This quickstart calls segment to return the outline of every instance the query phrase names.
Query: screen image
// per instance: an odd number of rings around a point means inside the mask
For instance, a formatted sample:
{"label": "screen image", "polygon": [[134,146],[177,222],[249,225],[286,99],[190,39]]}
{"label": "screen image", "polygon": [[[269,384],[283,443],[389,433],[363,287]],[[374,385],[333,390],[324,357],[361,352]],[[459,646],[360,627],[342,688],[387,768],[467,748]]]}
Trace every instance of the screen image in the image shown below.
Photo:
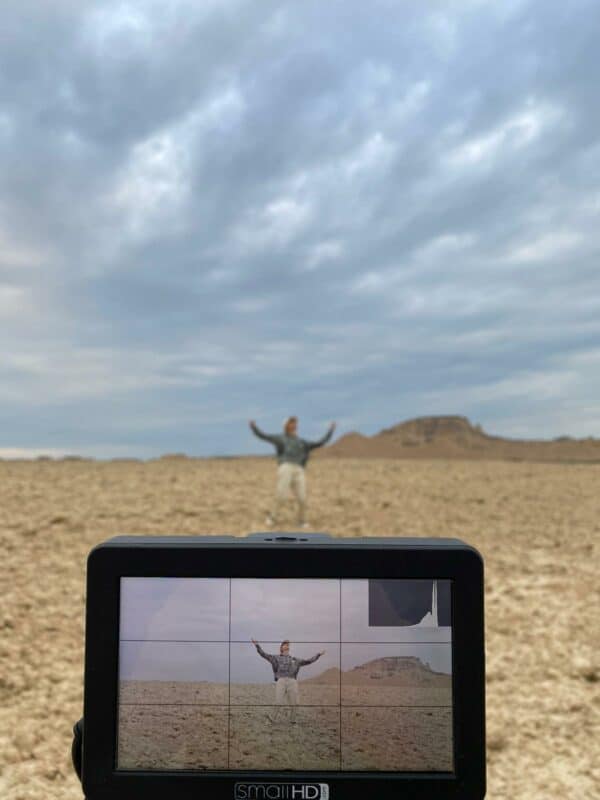
{"label": "screen image", "polygon": [[451,580],[374,579],[134,578],[121,578],[117,768],[129,770],[393,771],[453,772]]}

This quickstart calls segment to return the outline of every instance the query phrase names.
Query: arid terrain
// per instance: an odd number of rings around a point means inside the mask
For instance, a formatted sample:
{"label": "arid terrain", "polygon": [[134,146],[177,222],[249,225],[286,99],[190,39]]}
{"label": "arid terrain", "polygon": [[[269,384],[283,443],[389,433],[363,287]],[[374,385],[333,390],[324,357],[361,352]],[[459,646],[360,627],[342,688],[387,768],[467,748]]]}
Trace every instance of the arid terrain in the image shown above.
{"label": "arid terrain", "polygon": [[[344,672],[333,667],[310,679],[299,682],[298,708],[275,706],[275,682],[257,684],[127,680],[119,682],[119,765],[123,768],[168,769],[217,769],[237,766],[255,769],[290,769],[302,763],[308,769],[374,769],[446,771],[452,769],[451,676],[432,672],[417,658],[377,659]],[[380,677],[384,661],[388,677]]]}
{"label": "arid terrain", "polygon": [[[481,549],[486,561],[488,798],[536,800],[558,797],[592,800],[600,795],[600,638],[598,622],[598,587],[600,583],[600,464],[588,463],[532,463],[524,461],[337,458],[316,459],[308,468],[309,510],[313,529],[344,535],[459,536]],[[82,711],[83,640],[85,561],[91,546],[115,534],[245,533],[262,529],[274,488],[275,468],[271,459],[217,459],[209,461],[175,458],[147,462],[127,461],[101,462],[74,460],[0,463],[0,533],[2,545],[0,675],[0,795],[7,800],[76,800],[82,793],[70,765],[71,727]],[[245,749],[253,709],[242,708],[233,728],[237,764],[249,757]],[[323,714],[323,726],[330,726],[330,738],[323,736],[319,759],[328,760],[336,725]],[[210,757],[222,758],[222,742],[214,740]],[[188,739],[188,757],[194,757],[193,737]],[[381,730],[382,720],[373,720],[374,731]],[[432,718],[430,723],[443,726],[445,720]]]}

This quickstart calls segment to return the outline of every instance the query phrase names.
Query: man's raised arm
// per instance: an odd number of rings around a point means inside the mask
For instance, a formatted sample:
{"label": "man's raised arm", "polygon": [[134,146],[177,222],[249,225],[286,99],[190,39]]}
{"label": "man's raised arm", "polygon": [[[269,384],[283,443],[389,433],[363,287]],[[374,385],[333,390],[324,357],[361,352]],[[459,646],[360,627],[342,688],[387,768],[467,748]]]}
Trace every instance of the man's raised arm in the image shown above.
{"label": "man's raised arm", "polygon": [[298,659],[298,662],[300,666],[304,666],[313,663],[325,653],[325,651],[321,651],[312,657],[308,659]]}
{"label": "man's raised arm", "polygon": [[326,444],[331,438],[336,427],[336,423],[332,422],[329,427],[328,431],[326,433],[322,438],[315,441],[306,441],[307,445],[311,450],[322,446]]}
{"label": "man's raised arm", "polygon": [[254,420],[249,421],[249,426],[252,431],[257,437],[269,442],[278,447],[281,437],[279,436],[265,433],[259,429]]}
{"label": "man's raised arm", "polygon": [[276,656],[266,653],[261,647],[259,643],[256,640],[252,639],[251,640],[260,656],[267,660],[272,664],[276,661]]}

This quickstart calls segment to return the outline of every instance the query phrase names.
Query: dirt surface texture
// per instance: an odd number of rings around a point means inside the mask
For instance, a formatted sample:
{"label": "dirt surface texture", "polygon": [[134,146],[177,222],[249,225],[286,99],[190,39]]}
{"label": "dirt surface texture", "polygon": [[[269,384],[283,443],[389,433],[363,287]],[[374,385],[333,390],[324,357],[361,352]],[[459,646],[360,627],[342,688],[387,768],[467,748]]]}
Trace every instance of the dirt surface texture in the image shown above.
{"label": "dirt surface texture", "polygon": [[[408,656],[377,659],[345,671],[334,668],[298,684],[297,705],[276,705],[275,682],[255,684],[153,680],[122,680],[119,686],[119,706],[118,765],[128,769],[224,769],[242,767],[250,769],[294,769],[300,762],[308,769],[396,770],[401,771],[452,771],[452,708],[451,675],[434,672],[417,658]],[[337,683],[330,682],[332,673],[337,673]],[[388,677],[381,677],[384,661]]]}
{"label": "dirt surface texture", "polygon": [[[600,627],[598,620],[600,573],[600,464],[444,459],[345,458],[316,458],[307,469],[309,519],[313,530],[340,536],[449,536],[462,538],[482,551],[486,564],[488,798],[505,800],[546,800],[551,797],[591,800],[600,797]],[[264,518],[272,503],[276,466],[270,458],[212,459],[165,458],[146,462],[129,461],[97,462],[83,460],[0,462],[1,609],[0,614],[0,796],[6,800],[74,800],[83,794],[70,765],[71,728],[82,712],[85,564],[90,548],[115,534],[243,534],[264,529]],[[251,756],[246,744],[265,709],[239,707],[232,725],[235,763],[243,767]],[[328,764],[334,755],[338,709],[322,708],[319,723],[322,736],[311,757]],[[355,707],[347,724],[358,728],[351,763],[380,757],[387,764],[394,756],[394,738],[378,756],[359,743],[359,732],[369,729]],[[202,738],[219,723],[217,708],[214,718],[206,718],[204,732],[195,726],[171,746],[188,748],[176,758],[196,758],[195,736]],[[448,723],[448,711],[421,721],[424,737]],[[383,707],[370,722],[375,736],[387,724]],[[216,736],[209,755],[215,762],[223,758],[224,742]],[[141,712],[127,722],[142,734],[147,724]],[[306,753],[299,732],[296,751],[299,767]],[[292,507],[282,530],[294,530]],[[189,720],[175,721],[185,733]],[[415,763],[424,757],[415,744]]]}

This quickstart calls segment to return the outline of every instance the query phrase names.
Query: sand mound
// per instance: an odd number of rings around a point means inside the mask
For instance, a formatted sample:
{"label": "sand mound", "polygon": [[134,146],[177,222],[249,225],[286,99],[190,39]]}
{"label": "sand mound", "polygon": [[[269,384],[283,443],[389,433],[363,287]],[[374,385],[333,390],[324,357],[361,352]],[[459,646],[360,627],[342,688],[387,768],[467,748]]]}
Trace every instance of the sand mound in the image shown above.
{"label": "sand mound", "polygon": [[300,683],[305,684],[323,684],[339,686],[341,681],[341,670],[335,667],[332,667],[313,677],[305,679],[300,679]]}

